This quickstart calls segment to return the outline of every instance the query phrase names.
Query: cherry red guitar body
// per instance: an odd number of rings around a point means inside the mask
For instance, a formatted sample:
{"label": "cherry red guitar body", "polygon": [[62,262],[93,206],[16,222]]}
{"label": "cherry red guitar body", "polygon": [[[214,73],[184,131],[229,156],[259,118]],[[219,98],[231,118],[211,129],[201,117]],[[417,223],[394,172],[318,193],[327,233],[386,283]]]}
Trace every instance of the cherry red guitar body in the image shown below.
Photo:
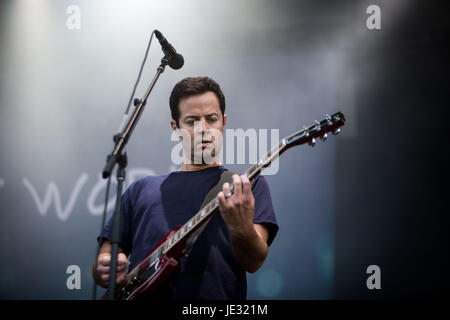
{"label": "cherry red guitar body", "polygon": [[[117,286],[115,294],[116,300],[131,300],[145,292],[148,293],[154,293],[159,286],[167,279],[177,266],[178,264],[177,258],[184,252],[185,242],[181,242],[160,257],[156,261],[151,261],[152,256],[156,250],[160,249],[161,245],[165,243],[181,226],[176,226],[164,236],[135,268],[127,274],[126,279],[123,284]],[[108,291],[102,296],[101,300],[106,300],[108,297]]]}

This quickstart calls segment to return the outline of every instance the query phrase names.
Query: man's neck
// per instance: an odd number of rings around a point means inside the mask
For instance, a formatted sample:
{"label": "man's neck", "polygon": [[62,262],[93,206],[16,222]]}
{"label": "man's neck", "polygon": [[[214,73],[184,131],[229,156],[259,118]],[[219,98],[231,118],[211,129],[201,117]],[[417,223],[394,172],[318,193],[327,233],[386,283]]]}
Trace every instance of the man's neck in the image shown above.
{"label": "man's neck", "polygon": [[195,171],[205,169],[207,168],[220,166],[221,164],[219,161],[218,163],[210,164],[189,164],[183,163],[179,171]]}

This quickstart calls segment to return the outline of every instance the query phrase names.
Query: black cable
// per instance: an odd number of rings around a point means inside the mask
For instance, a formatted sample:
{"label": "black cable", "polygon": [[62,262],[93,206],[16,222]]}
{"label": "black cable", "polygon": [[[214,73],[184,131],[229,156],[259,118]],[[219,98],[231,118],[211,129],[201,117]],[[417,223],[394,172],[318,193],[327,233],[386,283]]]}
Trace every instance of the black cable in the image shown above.
{"label": "black cable", "polygon": [[[155,31],[153,31],[150,38],[146,51],[142,64],[139,71],[137,79],[132,91],[125,113],[126,116],[128,113],[136,90],[141,77],[144,66],[146,62],[147,58],[151,45],[152,39]],[[111,175],[110,175],[107,181],[104,209],[102,218],[102,222],[100,231],[99,235],[102,233],[106,220],[109,191],[110,187]],[[94,270],[96,269],[97,259],[100,251],[100,247],[101,241],[98,241],[97,246],[96,255],[94,261]],[[93,300],[96,300],[97,296],[97,285],[94,279],[93,290]]]}
{"label": "black cable", "polygon": [[131,95],[129,101],[125,114],[128,114],[130,106],[134,96],[138,83],[139,83],[142,72],[147,58],[151,44],[154,33],[154,30],[151,35],[147,49],[139,72],[138,77],[137,79]]}

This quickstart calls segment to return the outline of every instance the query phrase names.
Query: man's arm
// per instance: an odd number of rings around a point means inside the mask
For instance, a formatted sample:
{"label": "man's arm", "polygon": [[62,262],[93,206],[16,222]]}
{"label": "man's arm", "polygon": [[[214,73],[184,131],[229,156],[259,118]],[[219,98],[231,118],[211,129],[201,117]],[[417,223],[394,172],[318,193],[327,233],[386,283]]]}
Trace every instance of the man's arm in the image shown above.
{"label": "man's arm", "polygon": [[251,273],[255,272],[263,265],[268,253],[268,248],[267,241],[269,233],[267,229],[263,224],[253,224],[254,210],[254,198],[251,189],[251,184],[248,178],[243,175],[241,176],[233,175],[233,180],[235,191],[233,196],[228,196],[230,193],[230,185],[226,182],[223,187],[223,191],[218,194],[219,203],[222,214],[229,227],[231,235],[234,254],[237,261],[245,270]]}
{"label": "man's arm", "polygon": [[[244,267],[247,272],[253,273],[257,271],[263,264],[267,256],[268,252],[268,247],[267,242],[268,232],[266,228],[262,225],[258,224],[254,224],[255,233],[251,232],[246,236],[235,234],[232,233],[232,238],[233,248],[236,260]],[[266,236],[262,236],[261,234],[266,234]]]}
{"label": "man's arm", "polygon": [[[109,240],[104,240],[100,249],[98,257],[94,260],[92,268],[93,277],[96,283],[102,287],[107,288],[109,284],[109,276],[111,256],[111,244]],[[119,247],[119,252],[117,258],[116,279],[116,283],[119,284],[125,280],[126,271],[129,264],[127,257],[122,249]]]}

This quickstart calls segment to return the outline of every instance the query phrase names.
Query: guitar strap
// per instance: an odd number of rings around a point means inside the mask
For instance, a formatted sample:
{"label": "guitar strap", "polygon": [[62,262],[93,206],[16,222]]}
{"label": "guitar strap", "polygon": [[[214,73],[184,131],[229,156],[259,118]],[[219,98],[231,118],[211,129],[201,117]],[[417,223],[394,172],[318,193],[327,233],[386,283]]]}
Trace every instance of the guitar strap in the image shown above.
{"label": "guitar strap", "polygon": [[[219,192],[222,191],[223,185],[226,182],[230,183],[230,186],[233,182],[232,175],[236,174],[236,173],[228,170],[224,170],[221,175],[218,182],[212,187],[206,196],[200,208],[201,210],[205,206],[216,197]],[[211,219],[210,217],[192,233],[186,243],[186,247],[188,248],[188,252],[198,237],[203,231]]]}
{"label": "guitar strap", "polygon": [[201,209],[217,196],[217,195],[222,189],[224,183],[227,182],[231,185],[233,182],[232,175],[237,174],[233,172],[228,170],[224,170],[226,171],[223,171],[218,182],[212,187],[206,196],[200,208]]}

